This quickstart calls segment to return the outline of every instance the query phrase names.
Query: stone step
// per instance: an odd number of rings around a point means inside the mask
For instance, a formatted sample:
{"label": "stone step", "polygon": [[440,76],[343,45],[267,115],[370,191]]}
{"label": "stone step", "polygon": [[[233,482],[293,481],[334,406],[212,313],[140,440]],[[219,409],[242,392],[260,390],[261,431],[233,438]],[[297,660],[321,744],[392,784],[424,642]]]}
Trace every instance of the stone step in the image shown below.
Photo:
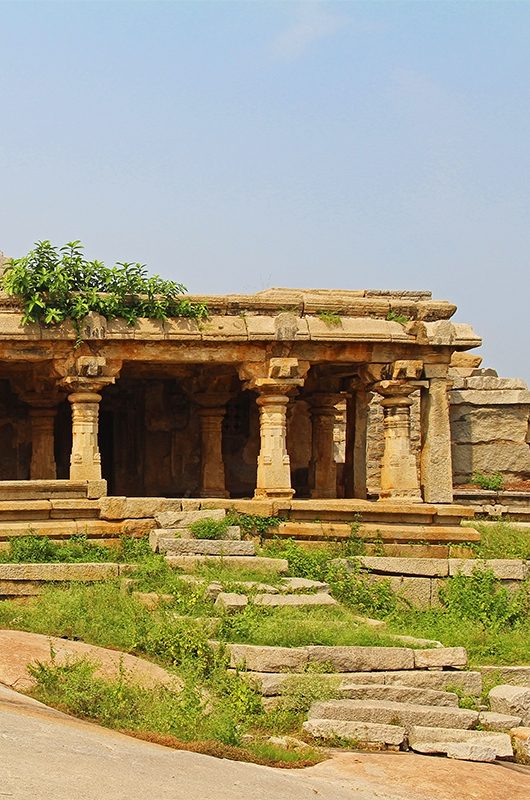
{"label": "stone step", "polygon": [[[153,528],[149,533],[149,543],[154,552],[159,551],[159,541],[168,539],[179,540],[183,539],[188,540],[198,540],[193,535],[190,528]],[[223,534],[216,539],[216,541],[237,541],[241,540],[241,531],[239,526],[229,526]]]}
{"label": "stone step", "polygon": [[256,548],[254,542],[248,541],[242,541],[199,539],[181,539],[167,538],[163,537],[158,540],[158,551],[172,556],[189,555],[223,556],[227,557],[234,556],[255,556]]}
{"label": "stone step", "polygon": [[[450,691],[455,689],[464,694],[476,698],[480,697],[482,690],[482,680],[480,672],[464,671],[397,670],[391,671],[341,673],[326,673],[318,674],[318,682],[329,684],[340,693],[344,687],[361,684],[373,684],[400,687],[398,686],[441,691]],[[315,673],[299,673],[294,676],[285,672],[270,672],[253,671],[245,673],[264,696],[274,696],[281,695],[295,679],[298,685],[311,684],[315,679]]]}
{"label": "stone step", "polygon": [[329,593],[321,593],[309,594],[259,594],[255,595],[252,601],[254,605],[273,607],[304,607],[327,606],[334,606],[339,604]]}
{"label": "stone step", "polygon": [[23,523],[28,523],[34,520],[41,520],[82,517],[95,518],[99,517],[99,501],[80,499],[11,500],[0,500],[0,517],[2,523],[16,521]]}
{"label": "stone step", "polygon": [[[0,482],[0,501],[21,501],[55,499],[77,499],[101,496],[104,482],[100,481],[94,482],[62,480],[10,480]],[[100,484],[98,493],[98,488],[95,484]]]}
{"label": "stone step", "polygon": [[479,723],[484,730],[499,731],[504,731],[508,732],[512,729],[522,725],[522,718],[518,716],[504,714],[488,711],[484,711],[479,713]]}
{"label": "stone step", "polygon": [[11,538],[30,535],[47,536],[54,540],[59,540],[68,538],[75,534],[83,534],[90,538],[99,538],[107,541],[117,538],[126,533],[132,534],[139,532],[135,524],[141,520],[117,522],[109,522],[104,520],[89,518],[73,518],[71,519],[52,519],[8,521],[0,526],[0,542],[8,542]]}
{"label": "stone step", "polygon": [[287,560],[274,558],[254,556],[220,556],[198,555],[166,555],[166,561],[169,566],[183,570],[185,572],[192,572],[199,566],[204,565],[221,566],[232,569],[245,569],[268,572],[275,574],[287,573],[289,569],[289,565]]}
{"label": "stone step", "polygon": [[[362,522],[353,532],[356,537],[366,540],[373,540],[390,543],[411,543],[415,542],[452,543],[475,541],[480,541],[480,533],[472,527],[463,528],[457,525],[412,524],[391,521],[383,523]],[[270,530],[268,536],[276,538],[292,538],[297,540],[338,541],[346,541],[352,537],[352,528],[350,524],[337,522],[288,521],[279,524],[277,528]]]}
{"label": "stone step", "polygon": [[422,726],[415,725],[408,731],[408,740],[410,748],[420,753],[448,754],[454,744],[467,743],[474,743],[491,746],[495,751],[497,758],[513,758],[513,751],[510,736],[505,733],[496,733],[485,731],[468,730]]}
{"label": "stone step", "polygon": [[415,725],[444,728],[470,729],[477,725],[479,715],[477,711],[455,707],[426,705],[378,700],[346,700],[318,701],[311,706],[309,713],[309,719],[334,719],[399,725],[409,729]]}
{"label": "stone step", "polygon": [[410,687],[381,684],[360,684],[343,682],[340,688],[340,695],[342,699],[363,700],[375,700],[424,705],[458,707],[458,698],[457,694],[450,692]]}
{"label": "stone step", "polygon": [[463,665],[467,657],[464,648],[436,648],[429,650],[416,650],[406,647],[330,646],[276,647],[241,644],[226,644],[231,656],[231,666],[239,666],[255,672],[277,672],[288,671],[303,672],[308,664],[323,665],[327,668],[339,673],[396,671],[450,667]]}
{"label": "stone step", "polygon": [[331,740],[338,738],[349,740],[354,744],[358,743],[369,744],[381,744],[399,747],[404,743],[406,733],[405,728],[395,725],[380,724],[367,722],[320,719],[311,719],[303,723],[303,730],[316,739]]}

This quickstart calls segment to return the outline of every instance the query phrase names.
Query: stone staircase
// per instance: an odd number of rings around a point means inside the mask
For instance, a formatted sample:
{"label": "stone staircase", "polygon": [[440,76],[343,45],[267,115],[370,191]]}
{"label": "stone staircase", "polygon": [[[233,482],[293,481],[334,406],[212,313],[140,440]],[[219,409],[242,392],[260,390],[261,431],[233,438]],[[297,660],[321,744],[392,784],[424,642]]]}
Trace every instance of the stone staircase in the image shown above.
{"label": "stone staircase", "polygon": [[[311,646],[300,648],[261,647],[250,645],[227,644],[231,669],[240,670],[261,693],[265,707],[275,707],[294,689],[307,689],[317,681],[334,695],[334,699],[316,701],[311,705],[303,730],[310,739],[329,744],[340,742],[356,746],[411,750],[420,753],[437,753],[460,759],[488,761],[513,758],[511,736],[524,729],[526,717],[518,709],[527,706],[530,715],[530,689],[492,689],[491,711],[480,705],[482,682],[481,673],[465,670],[467,656],[463,648],[418,649],[383,647],[331,647]],[[459,708],[459,694],[475,698],[476,708]],[[314,674],[319,664],[335,671]]]}

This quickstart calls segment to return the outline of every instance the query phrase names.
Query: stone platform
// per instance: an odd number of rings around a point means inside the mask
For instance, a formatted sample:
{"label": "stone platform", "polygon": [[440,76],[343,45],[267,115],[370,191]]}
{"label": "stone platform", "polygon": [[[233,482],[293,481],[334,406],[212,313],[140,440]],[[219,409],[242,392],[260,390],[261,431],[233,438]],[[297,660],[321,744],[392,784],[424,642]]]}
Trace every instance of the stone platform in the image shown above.
{"label": "stone platform", "polygon": [[[475,513],[473,508],[460,505],[354,500],[297,500],[137,497],[105,497],[105,481],[6,481],[0,483],[0,548],[7,547],[9,538],[31,534],[48,536],[55,540],[67,538],[73,534],[83,534],[110,544],[123,534],[135,536],[145,535],[158,526],[154,516],[164,512],[224,509],[251,515],[280,517],[286,521],[270,529],[269,537],[276,536],[321,544],[330,541],[342,541],[354,535],[366,540],[385,545],[423,546],[427,543],[438,548],[431,554],[440,557],[448,557],[447,545],[479,540],[479,533],[469,525]],[[469,524],[464,528],[459,525],[464,519]]]}

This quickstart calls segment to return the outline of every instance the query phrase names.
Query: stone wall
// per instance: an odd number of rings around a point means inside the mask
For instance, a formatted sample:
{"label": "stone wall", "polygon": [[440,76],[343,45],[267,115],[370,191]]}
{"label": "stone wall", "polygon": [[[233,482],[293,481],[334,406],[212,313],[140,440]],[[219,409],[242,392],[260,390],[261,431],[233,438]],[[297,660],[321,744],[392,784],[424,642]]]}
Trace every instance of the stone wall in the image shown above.
{"label": "stone wall", "polygon": [[500,378],[491,370],[474,370],[472,375],[466,377],[457,374],[453,378],[453,387],[450,393],[453,471],[454,484],[470,483],[474,473],[502,474],[507,484],[530,479],[530,393],[524,381],[516,379]]}

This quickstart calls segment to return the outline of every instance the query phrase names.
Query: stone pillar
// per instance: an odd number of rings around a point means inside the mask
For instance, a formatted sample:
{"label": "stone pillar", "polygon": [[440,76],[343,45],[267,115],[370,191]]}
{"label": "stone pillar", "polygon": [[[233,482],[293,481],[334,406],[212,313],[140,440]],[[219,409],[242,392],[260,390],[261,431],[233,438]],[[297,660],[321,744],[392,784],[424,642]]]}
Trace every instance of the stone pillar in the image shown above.
{"label": "stone pillar", "polygon": [[30,467],[30,480],[56,480],[56,468],[54,448],[54,425],[57,412],[57,407],[31,407],[29,413],[31,428],[31,435],[32,449]]}
{"label": "stone pillar", "polygon": [[394,502],[422,502],[416,459],[411,447],[410,426],[410,407],[413,401],[408,396],[418,389],[418,386],[402,380],[384,380],[374,385],[374,389],[383,397],[381,403],[384,415],[384,450],[381,471],[381,485],[380,500],[390,500]]}
{"label": "stone pillar", "polygon": [[428,380],[428,387],[422,391],[421,406],[421,485],[425,502],[434,503],[453,503],[453,488],[451,442],[447,369],[446,365],[431,365],[425,364],[424,369],[425,376]]}
{"label": "stone pillar", "polygon": [[334,430],[336,415],[335,405],[340,400],[340,395],[331,393],[318,392],[309,396],[311,420],[312,424],[312,453],[310,465],[310,485],[312,498],[336,498],[336,464],[334,458]]}
{"label": "stone pillar", "polygon": [[101,469],[101,458],[98,443],[99,404],[102,396],[96,392],[80,391],[69,394],[68,399],[71,404],[72,418],[72,447],[70,463],[70,480],[101,480],[102,476]]}
{"label": "stone pillar", "polygon": [[257,400],[260,416],[260,449],[257,465],[257,483],[255,493],[255,498],[292,498],[294,491],[291,486],[290,461],[287,449],[286,438],[286,414],[289,401],[289,395],[284,393],[288,387],[272,385],[259,387],[260,394]]}
{"label": "stone pillar", "polygon": [[229,496],[225,484],[225,472],[222,448],[222,430],[228,396],[225,400],[216,395],[195,395],[195,401],[200,405],[199,414],[201,429],[201,483],[200,496],[205,497],[221,497],[225,498]]}

